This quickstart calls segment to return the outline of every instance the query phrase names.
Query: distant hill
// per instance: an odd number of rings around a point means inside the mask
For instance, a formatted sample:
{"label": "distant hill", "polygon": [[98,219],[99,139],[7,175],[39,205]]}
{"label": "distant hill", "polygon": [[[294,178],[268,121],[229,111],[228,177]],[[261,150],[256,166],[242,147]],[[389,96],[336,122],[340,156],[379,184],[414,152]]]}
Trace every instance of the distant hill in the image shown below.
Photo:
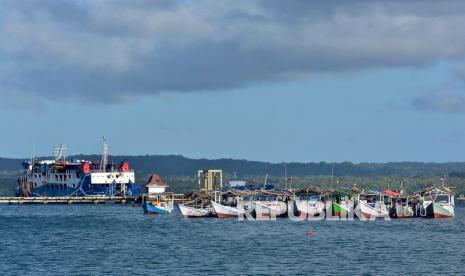
{"label": "distant hill", "polygon": [[[156,173],[166,177],[175,176],[191,176],[196,175],[198,169],[214,168],[223,169],[226,173],[231,174],[236,171],[239,176],[252,175],[263,175],[268,174],[278,176],[284,175],[284,167],[282,163],[275,163],[230,159],[217,159],[213,160],[203,159],[192,159],[181,156],[173,155],[164,156],[160,155],[146,155],[144,156],[109,156],[110,161],[117,163],[126,158],[138,175],[144,176],[152,173]],[[454,177],[465,178],[465,162],[433,163],[411,162],[373,163],[357,163],[344,162],[340,163],[334,163],[334,176],[340,177],[344,176],[361,177],[388,176],[386,177],[416,177],[427,176],[450,175]],[[293,162],[291,163],[286,163],[288,176],[304,176],[331,175],[333,163],[320,162],[304,163]],[[0,158],[0,171],[13,171],[21,169],[21,164],[25,159],[20,159]],[[69,156],[68,159],[100,160],[100,155],[77,155],[75,156]]]}
{"label": "distant hill", "polygon": [[[292,176],[293,187],[307,187],[311,185],[320,187],[343,188],[349,188],[355,183],[362,187],[378,189],[382,188],[397,187],[401,179],[410,191],[416,191],[424,187],[440,183],[440,176],[449,175],[447,184],[457,188],[457,192],[465,194],[465,162],[435,163],[407,162],[383,163],[362,163],[356,164],[348,162],[334,163],[334,177],[331,177],[333,164],[324,162],[302,163],[286,163],[288,176]],[[150,174],[157,173],[170,183],[170,191],[177,192],[193,191],[197,186],[195,177],[198,169],[224,169],[226,181],[236,171],[239,178],[243,178],[254,185],[261,185],[266,174],[270,175],[268,181],[281,188],[285,187],[284,172],[284,167],[282,163],[273,163],[243,160],[225,159],[210,160],[206,159],[192,159],[181,156],[144,155],[146,156],[110,156],[109,160],[116,164],[125,159],[129,160],[131,167],[136,171],[136,182],[142,185]],[[21,163],[27,159],[0,158],[0,196],[12,196],[17,185],[16,181],[21,169]],[[67,157],[68,160],[75,159],[95,161],[100,159],[100,155],[78,155]],[[336,184],[336,177],[339,184]]]}

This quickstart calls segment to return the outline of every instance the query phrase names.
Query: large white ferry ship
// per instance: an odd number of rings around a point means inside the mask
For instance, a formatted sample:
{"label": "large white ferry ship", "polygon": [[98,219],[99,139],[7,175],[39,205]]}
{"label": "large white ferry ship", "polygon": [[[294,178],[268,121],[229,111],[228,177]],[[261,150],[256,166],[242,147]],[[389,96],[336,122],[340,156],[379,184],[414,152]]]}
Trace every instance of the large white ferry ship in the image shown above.
{"label": "large white ferry ship", "polygon": [[135,184],[135,175],[134,171],[130,169],[128,160],[123,160],[117,165],[108,162],[108,145],[104,136],[103,139],[103,151],[101,160],[96,161],[80,160],[66,160],[64,154],[66,146],[61,144],[56,147],[53,152],[54,160],[36,160],[32,157],[30,161],[23,162],[24,171],[18,181],[17,196],[48,196],[52,197],[63,196],[93,196],[97,195],[108,196],[138,196],[140,193],[140,187]]}

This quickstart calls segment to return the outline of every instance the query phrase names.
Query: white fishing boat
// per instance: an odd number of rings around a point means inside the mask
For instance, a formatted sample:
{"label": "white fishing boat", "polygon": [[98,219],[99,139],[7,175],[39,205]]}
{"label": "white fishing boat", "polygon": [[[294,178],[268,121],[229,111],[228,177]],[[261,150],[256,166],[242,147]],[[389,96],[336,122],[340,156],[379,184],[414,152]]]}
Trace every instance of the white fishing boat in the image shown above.
{"label": "white fishing boat", "polygon": [[451,190],[445,187],[431,187],[424,190],[423,196],[423,205],[424,213],[426,217],[437,218],[449,218],[455,216],[455,212],[454,208],[455,204],[454,196]]}
{"label": "white fishing boat", "polygon": [[213,215],[213,210],[211,206],[193,205],[189,205],[179,204],[178,206],[183,217],[187,218],[204,217],[208,217]]}
{"label": "white fishing boat", "polygon": [[181,214],[186,218],[205,217],[214,216],[214,211],[210,203],[210,198],[208,194],[202,191],[198,192],[193,192],[183,195],[188,201],[182,204],[178,204]]}
{"label": "white fishing boat", "polygon": [[303,189],[299,191],[295,194],[295,204],[297,212],[299,216],[311,217],[319,215],[324,213],[325,205],[323,201],[320,193],[317,188],[306,188],[308,189]]}
{"label": "white fishing boat", "polygon": [[251,193],[247,191],[234,190],[230,190],[226,192],[215,192],[215,200],[211,200],[211,205],[215,213],[218,218],[233,218],[241,216],[246,214],[246,212],[250,212],[252,207],[251,204]]}
{"label": "white fishing boat", "polygon": [[389,212],[384,202],[384,194],[376,192],[371,192],[367,193],[361,193],[358,198],[357,205],[355,209],[356,211],[355,213],[362,216],[367,219],[371,218],[384,217],[388,216]]}
{"label": "white fishing boat", "polygon": [[275,200],[271,200],[273,201],[253,201],[254,206],[255,216],[258,218],[266,218],[281,217],[286,215],[287,213],[287,206],[286,202]]}

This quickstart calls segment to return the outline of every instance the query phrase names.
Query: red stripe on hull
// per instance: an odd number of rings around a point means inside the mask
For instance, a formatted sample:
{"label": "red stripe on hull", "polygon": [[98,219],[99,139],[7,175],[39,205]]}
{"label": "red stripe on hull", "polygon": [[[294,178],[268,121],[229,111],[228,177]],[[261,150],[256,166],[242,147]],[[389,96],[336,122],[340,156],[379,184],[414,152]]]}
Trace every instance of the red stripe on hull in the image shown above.
{"label": "red stripe on hull", "polygon": [[446,215],[435,213],[434,216],[435,219],[444,218],[449,218],[453,216],[449,215]]}
{"label": "red stripe on hull", "polygon": [[216,214],[218,218],[238,218],[238,215],[226,214],[220,213],[218,213]]}
{"label": "red stripe on hull", "polygon": [[361,212],[363,216],[367,219],[371,218],[371,214],[366,213],[362,212]]}
{"label": "red stripe on hull", "polygon": [[151,211],[150,211],[146,211],[146,215],[147,214],[155,215],[159,213]]}
{"label": "red stripe on hull", "polygon": [[269,218],[272,216],[268,213],[263,213],[259,214],[256,214],[256,218]]}
{"label": "red stripe on hull", "polygon": [[401,215],[397,214],[396,218],[411,218],[414,216],[406,215]]}
{"label": "red stripe on hull", "polygon": [[305,218],[309,217],[309,214],[305,212],[297,212],[299,213],[298,216],[301,217],[305,217]]}

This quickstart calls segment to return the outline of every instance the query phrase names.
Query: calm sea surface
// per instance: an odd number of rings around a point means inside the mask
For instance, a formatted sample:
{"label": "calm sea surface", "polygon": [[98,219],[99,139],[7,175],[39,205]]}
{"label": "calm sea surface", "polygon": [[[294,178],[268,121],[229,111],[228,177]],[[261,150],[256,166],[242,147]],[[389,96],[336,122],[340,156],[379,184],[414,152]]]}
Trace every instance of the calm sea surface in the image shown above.
{"label": "calm sea surface", "polygon": [[239,221],[235,219],[183,219],[178,212],[163,216],[144,215],[140,207],[113,205],[0,205],[0,271],[2,275],[73,274],[83,275],[130,274],[150,275],[161,274],[278,274],[328,274],[339,275],[360,274],[369,275],[456,274],[465,275],[465,208],[456,206],[456,218],[440,220],[426,219],[414,219],[368,222],[313,221],[295,222],[285,219],[269,222]]}

